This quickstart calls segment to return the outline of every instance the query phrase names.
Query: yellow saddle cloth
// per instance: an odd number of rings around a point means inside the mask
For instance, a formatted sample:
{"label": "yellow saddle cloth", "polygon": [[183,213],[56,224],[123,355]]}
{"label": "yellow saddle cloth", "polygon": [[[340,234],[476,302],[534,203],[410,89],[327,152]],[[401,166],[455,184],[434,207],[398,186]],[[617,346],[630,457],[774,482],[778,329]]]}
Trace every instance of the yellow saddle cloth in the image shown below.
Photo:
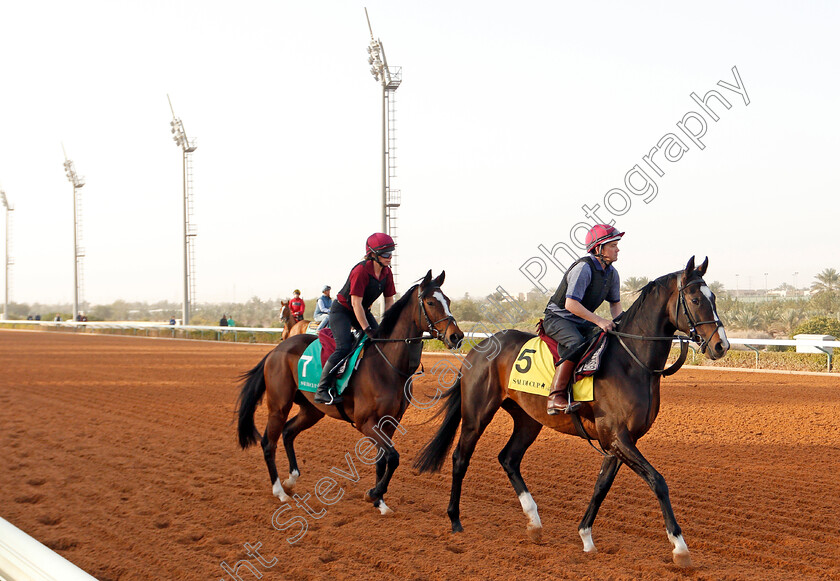
{"label": "yellow saddle cloth", "polygon": [[[552,355],[547,345],[538,337],[534,337],[525,343],[522,347],[512,369],[508,385],[509,389],[548,397],[555,369]],[[593,376],[588,376],[575,383],[573,387],[573,397],[574,401],[588,402],[594,400],[594,385]]]}

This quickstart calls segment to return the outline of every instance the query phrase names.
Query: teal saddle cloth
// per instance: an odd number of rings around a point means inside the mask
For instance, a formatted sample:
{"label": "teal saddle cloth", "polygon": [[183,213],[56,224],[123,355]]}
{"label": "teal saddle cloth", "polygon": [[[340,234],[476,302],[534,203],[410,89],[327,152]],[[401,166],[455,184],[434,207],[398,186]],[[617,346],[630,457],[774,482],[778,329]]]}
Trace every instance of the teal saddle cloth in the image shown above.
{"label": "teal saddle cloth", "polygon": [[[322,363],[321,354],[322,348],[320,340],[315,340],[309,345],[301,356],[298,363],[298,386],[301,391],[316,392],[322,371]],[[360,357],[367,340],[365,336],[345,362],[345,371],[338,376],[336,387],[339,394],[343,393],[359,361]]]}

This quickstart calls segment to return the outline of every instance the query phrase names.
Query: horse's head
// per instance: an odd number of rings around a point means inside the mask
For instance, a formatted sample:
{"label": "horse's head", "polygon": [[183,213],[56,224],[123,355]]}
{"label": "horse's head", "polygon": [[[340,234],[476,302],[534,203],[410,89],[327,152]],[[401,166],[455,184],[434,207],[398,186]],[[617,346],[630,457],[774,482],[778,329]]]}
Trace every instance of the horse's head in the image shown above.
{"label": "horse's head", "polygon": [[290,311],[288,307],[289,301],[280,299],[281,308],[279,314],[279,318],[284,320],[288,319],[290,315]]}
{"label": "horse's head", "polygon": [[418,286],[418,301],[417,318],[416,322],[419,328],[430,333],[434,337],[440,339],[450,349],[458,347],[464,336],[450,310],[450,300],[440,288],[444,281],[445,275],[445,270],[437,277],[433,279],[430,269]]}
{"label": "horse's head", "polygon": [[723,325],[716,312],[716,298],[703,278],[708,268],[708,257],[699,267],[695,268],[695,260],[693,256],[688,262],[684,271],[677,275],[677,291],[676,304],[671,315],[671,322],[678,329],[688,334],[690,338],[699,344],[702,352],[712,360],[721,359],[730,348]]}

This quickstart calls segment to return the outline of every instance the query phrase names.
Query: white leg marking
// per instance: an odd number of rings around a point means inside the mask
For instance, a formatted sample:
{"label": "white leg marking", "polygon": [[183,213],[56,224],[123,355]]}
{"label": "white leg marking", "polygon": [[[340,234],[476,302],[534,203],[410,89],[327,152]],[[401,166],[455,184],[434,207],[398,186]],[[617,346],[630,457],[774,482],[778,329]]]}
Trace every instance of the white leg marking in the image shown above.
{"label": "white leg marking", "polygon": [[592,539],[591,528],[588,528],[579,530],[579,534],[583,542],[584,548],[584,552],[591,553],[597,552],[596,548]]}
{"label": "white leg marking", "polygon": [[542,528],[541,520],[539,516],[537,506],[530,493],[526,491],[522,493],[518,497],[524,512],[528,516],[529,520],[528,529],[537,528]]}
{"label": "white leg marking", "polygon": [[667,534],[670,541],[674,546],[673,554],[678,555],[686,555],[690,553],[685,542],[682,535],[675,537],[668,533]]}
{"label": "white leg marking", "polygon": [[291,490],[295,485],[300,475],[299,471],[296,469],[290,473],[289,477],[283,484],[287,490]]}
{"label": "white leg marking", "polygon": [[379,505],[378,508],[380,512],[381,515],[386,515],[391,514],[394,512],[385,504],[384,500],[380,499]]}
{"label": "white leg marking", "polygon": [[279,478],[274,482],[272,489],[273,494],[279,498],[283,502],[287,502],[291,499],[286,493],[283,487]]}

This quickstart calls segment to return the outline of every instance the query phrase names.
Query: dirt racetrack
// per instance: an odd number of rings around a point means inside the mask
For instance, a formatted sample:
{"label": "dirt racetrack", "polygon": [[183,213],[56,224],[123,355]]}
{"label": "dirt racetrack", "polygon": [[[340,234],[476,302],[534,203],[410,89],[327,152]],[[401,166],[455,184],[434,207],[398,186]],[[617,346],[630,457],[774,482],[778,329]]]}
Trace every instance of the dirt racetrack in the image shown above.
{"label": "dirt racetrack", "polygon": [[[521,506],[496,458],[510,434],[510,417],[501,410],[479,443],[464,485],[461,516],[466,532],[452,536],[446,515],[451,469],[448,461],[442,474],[415,476],[409,465],[437,424],[420,424],[431,415],[410,407],[402,423],[407,432],[394,438],[403,459],[385,501],[396,513],[384,517],[361,497],[373,483],[373,468],[356,463],[361,479],[354,484],[329,469],[349,471],[346,458],[361,435],[346,423],[327,418],[296,440],[302,475],[295,490],[321,518],[316,518],[294,504],[274,517],[278,525],[299,517],[283,531],[272,527],[272,517],[283,505],[272,494],[260,448],[238,449],[232,420],[239,374],[253,367],[270,348],[266,346],[0,330],[0,515],[100,579],[233,579],[221,568],[247,559],[265,580],[278,579],[840,579],[840,377],[748,373],[686,368],[663,382],[661,415],[639,448],[668,481],[674,508],[695,565],[684,571],[673,565],[661,513],[652,491],[626,467],[622,468],[592,530],[598,554],[584,554],[576,529],[593,489],[601,458],[582,440],[544,431],[525,456],[522,473],[538,505],[544,526],[544,543],[535,545],[528,538]],[[339,481],[345,496],[327,507],[314,499],[316,481],[331,474]],[[237,572],[244,581],[258,578],[242,564]],[[294,545],[286,539],[300,532],[303,519],[309,527]],[[263,561],[246,553],[245,542],[256,548]],[[265,426],[265,409],[257,411],[257,427]],[[277,461],[283,475],[288,469],[281,451]]]}

